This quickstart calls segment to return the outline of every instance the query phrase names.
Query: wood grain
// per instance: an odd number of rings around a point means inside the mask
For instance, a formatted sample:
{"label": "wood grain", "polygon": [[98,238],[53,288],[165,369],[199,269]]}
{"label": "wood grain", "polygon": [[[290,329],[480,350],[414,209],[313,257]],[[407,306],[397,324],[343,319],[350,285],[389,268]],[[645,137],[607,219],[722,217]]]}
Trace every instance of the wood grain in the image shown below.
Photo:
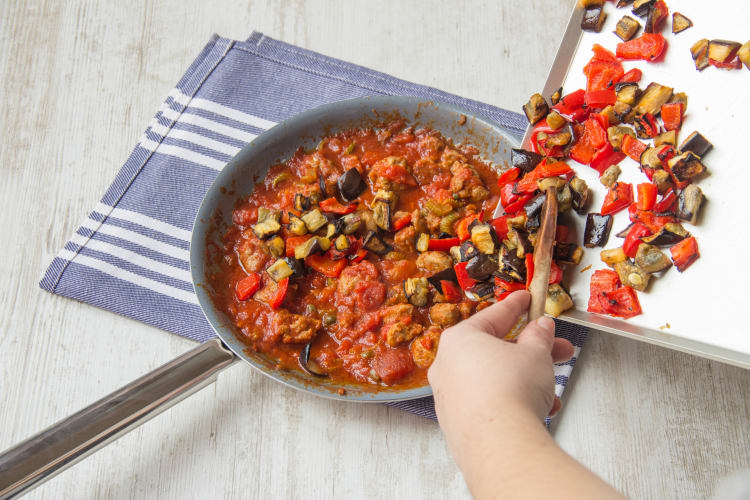
{"label": "wood grain", "polygon": [[[188,349],[192,342],[101,310],[40,291],[37,284],[46,265],[101,196],[159,104],[213,32],[243,40],[253,28],[292,43],[468,97],[515,109],[542,86],[573,1],[506,0],[400,2],[275,0],[226,3],[179,0],[116,2],[73,0],[66,2],[9,0],[0,3],[0,131],[0,223],[5,241],[0,246],[0,443],[2,450]],[[466,498],[469,494],[434,422],[379,405],[340,404],[303,395],[275,384],[242,365],[223,373],[218,382],[31,493],[30,498]],[[562,447],[633,498],[706,498],[721,476],[750,462],[750,379],[745,371],[605,334],[593,334],[575,372],[554,432]]]}

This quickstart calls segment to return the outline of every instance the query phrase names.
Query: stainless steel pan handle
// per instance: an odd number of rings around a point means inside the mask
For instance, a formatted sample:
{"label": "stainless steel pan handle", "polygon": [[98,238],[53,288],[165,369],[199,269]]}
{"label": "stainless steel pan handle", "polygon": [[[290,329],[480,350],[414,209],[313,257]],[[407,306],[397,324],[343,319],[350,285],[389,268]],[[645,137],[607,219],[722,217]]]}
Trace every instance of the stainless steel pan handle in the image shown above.
{"label": "stainless steel pan handle", "polygon": [[7,450],[0,455],[0,499],[10,498],[25,493],[150,419],[213,382],[220,371],[239,359],[217,339],[202,344],[179,357],[116,391],[69,417]]}

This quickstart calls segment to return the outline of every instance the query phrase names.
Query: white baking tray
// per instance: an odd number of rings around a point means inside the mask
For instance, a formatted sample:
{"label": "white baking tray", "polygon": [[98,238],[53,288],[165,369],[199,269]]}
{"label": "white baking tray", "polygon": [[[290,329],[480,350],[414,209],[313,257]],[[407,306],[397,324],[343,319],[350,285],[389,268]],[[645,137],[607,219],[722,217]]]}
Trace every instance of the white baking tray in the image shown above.
{"label": "white baking tray", "polygon": [[[589,280],[594,270],[607,268],[599,259],[600,248],[587,249],[582,263],[565,277],[577,308],[560,319],[736,365],[750,368],[750,328],[743,317],[750,309],[750,227],[748,210],[742,208],[750,195],[750,72],[744,67],[740,70],[723,70],[710,66],[702,72],[696,71],[689,50],[692,44],[701,38],[733,40],[744,44],[749,36],[747,11],[739,2],[707,2],[703,0],[668,1],[670,16],[662,32],[669,43],[663,62],[623,61],[625,71],[637,67],[643,71],[641,89],[653,80],[689,95],[687,114],[678,138],[678,144],[694,130],[700,131],[715,147],[703,160],[711,174],[698,184],[708,198],[697,226],[684,225],[698,240],[701,257],[682,274],[672,267],[664,276],[653,279],[646,293],[637,293],[644,313],[627,321],[585,312],[589,296]],[[601,33],[580,32],[581,8],[575,8],[543,93],[546,98],[562,84],[563,95],[586,86],[582,69],[591,57],[591,47],[597,43],[614,52],[619,39],[613,32],[617,22],[624,14],[635,18],[628,8],[615,9],[613,2],[605,2],[607,18]],[[606,189],[599,183],[597,171],[570,160],[576,171],[592,187],[590,211],[600,210]],[[635,184],[648,181],[634,160],[627,158],[620,163],[623,172],[619,180]],[[671,16],[673,9],[689,17],[695,26],[675,35],[671,34]],[[616,215],[607,248],[620,247],[623,241],[614,235],[630,223],[624,211]],[[575,217],[576,233],[582,236],[585,218]],[[591,270],[578,273],[590,264]]]}

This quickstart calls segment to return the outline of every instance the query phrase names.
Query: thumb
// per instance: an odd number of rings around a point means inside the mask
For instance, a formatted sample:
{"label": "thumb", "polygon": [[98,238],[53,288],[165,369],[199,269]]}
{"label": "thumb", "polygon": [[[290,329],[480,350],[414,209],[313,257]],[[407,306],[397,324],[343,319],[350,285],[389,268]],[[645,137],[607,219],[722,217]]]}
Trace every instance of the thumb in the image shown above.
{"label": "thumb", "polygon": [[552,319],[543,316],[527,325],[518,337],[517,342],[518,345],[523,345],[542,350],[546,353],[551,353],[554,340],[555,323]]}

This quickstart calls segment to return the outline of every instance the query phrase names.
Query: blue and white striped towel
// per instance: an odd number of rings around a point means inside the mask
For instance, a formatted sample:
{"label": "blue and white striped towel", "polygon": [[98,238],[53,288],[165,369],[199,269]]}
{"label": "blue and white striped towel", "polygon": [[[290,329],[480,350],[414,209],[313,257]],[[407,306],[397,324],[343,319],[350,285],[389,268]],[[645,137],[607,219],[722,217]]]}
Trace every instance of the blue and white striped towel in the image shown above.
{"label": "blue and white striped towel", "polygon": [[[246,144],[276,123],[302,111],[329,102],[374,94],[411,95],[453,103],[501,125],[513,136],[520,138],[527,123],[521,115],[409,82],[277,41],[255,32],[244,43],[213,36],[166,99],[101,200],[50,265],[39,285],[47,291],[86,302],[198,341],[204,341],[215,335],[196,302],[189,272],[188,246],[193,222],[203,196],[221,168]],[[576,356],[586,337],[586,330],[559,323],[557,333],[570,339],[576,347]],[[396,405],[426,417],[435,417],[431,398]],[[556,368],[557,394],[561,395],[576,359]]]}

